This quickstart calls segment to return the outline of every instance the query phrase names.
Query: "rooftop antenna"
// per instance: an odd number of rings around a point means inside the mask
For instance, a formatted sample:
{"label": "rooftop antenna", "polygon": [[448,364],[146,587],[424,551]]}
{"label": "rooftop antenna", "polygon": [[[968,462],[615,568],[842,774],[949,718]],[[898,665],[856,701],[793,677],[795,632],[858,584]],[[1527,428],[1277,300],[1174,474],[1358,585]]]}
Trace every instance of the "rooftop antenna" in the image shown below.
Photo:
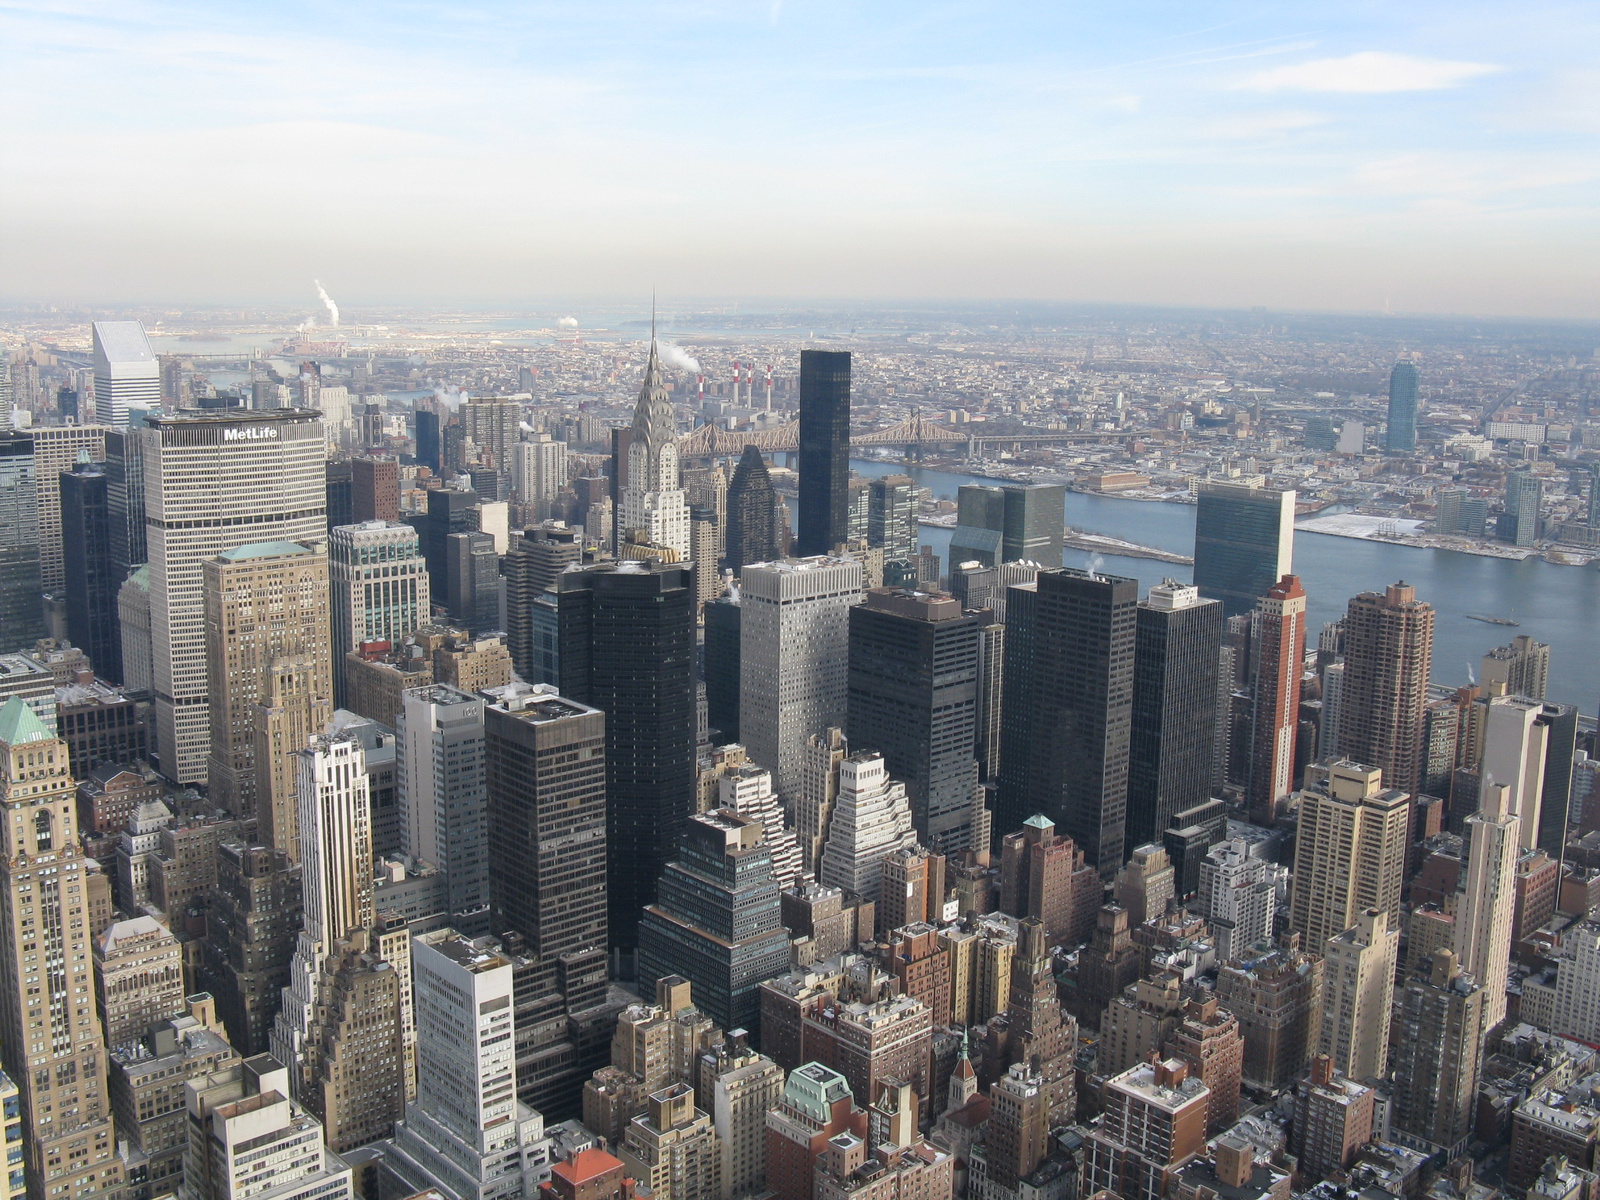
{"label": "rooftop antenna", "polygon": [[653,344],[656,338],[656,308],[657,302],[655,286],[653,284],[652,291],[651,335]]}

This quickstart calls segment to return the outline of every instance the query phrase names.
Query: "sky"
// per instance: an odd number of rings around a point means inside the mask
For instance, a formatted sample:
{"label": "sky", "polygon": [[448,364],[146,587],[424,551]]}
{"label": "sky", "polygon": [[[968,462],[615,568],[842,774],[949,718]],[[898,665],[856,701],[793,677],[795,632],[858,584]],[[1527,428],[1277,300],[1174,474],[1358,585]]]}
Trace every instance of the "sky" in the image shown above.
{"label": "sky", "polygon": [[1009,299],[1596,318],[1600,310],[1600,5],[1426,0],[1304,3],[875,0],[702,0],[698,3],[344,2],[0,0],[0,299],[58,303],[314,301],[316,278],[347,308],[384,303],[532,304],[546,298],[630,295],[895,299]]}

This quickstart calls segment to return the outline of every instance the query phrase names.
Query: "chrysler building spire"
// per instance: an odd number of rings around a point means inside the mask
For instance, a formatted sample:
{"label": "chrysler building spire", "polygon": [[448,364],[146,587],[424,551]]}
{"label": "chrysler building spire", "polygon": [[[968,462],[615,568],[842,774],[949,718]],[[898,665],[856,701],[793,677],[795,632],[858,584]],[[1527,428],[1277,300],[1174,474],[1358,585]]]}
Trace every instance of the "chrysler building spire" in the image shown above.
{"label": "chrysler building spire", "polygon": [[680,562],[690,559],[689,511],[681,488],[677,448],[677,430],[670,396],[661,371],[652,315],[652,333],[644,379],[637,402],[631,432],[628,455],[628,475],[621,515],[624,537],[675,551]]}

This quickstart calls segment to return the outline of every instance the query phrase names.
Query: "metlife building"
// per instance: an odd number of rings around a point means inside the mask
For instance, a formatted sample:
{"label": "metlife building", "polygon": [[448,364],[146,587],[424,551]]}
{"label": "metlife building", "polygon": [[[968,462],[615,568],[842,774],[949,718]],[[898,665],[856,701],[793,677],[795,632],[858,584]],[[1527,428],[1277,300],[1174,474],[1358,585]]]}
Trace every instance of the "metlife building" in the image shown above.
{"label": "metlife building", "polygon": [[265,411],[225,410],[150,416],[146,427],[132,431],[142,442],[148,558],[149,641],[153,665],[158,769],[180,784],[205,783],[209,745],[203,562],[245,545],[273,542],[321,542],[326,538],[325,446],[321,415],[314,410],[280,409]]}

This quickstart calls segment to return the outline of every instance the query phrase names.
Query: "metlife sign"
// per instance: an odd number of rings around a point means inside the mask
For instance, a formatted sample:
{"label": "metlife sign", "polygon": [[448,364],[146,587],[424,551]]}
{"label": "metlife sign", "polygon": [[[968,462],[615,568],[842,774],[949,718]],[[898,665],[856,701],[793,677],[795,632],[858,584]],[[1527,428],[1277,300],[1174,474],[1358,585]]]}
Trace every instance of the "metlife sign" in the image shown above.
{"label": "metlife sign", "polygon": [[223,432],[223,442],[275,440],[279,438],[279,428],[275,425],[261,425],[257,426],[234,427],[226,428]]}

